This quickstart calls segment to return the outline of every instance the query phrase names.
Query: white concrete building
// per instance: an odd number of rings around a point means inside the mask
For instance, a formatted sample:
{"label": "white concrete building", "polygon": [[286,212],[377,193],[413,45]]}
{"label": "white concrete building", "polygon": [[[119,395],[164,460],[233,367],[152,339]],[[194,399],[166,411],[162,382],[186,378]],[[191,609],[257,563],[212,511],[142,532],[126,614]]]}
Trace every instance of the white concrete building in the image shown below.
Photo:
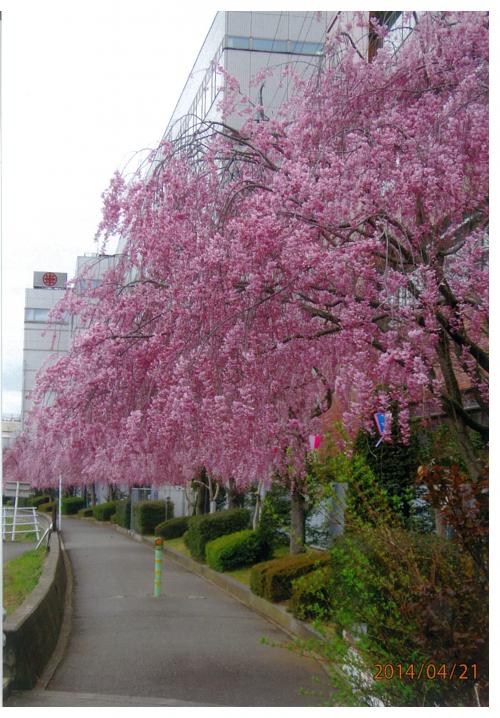
{"label": "white concrete building", "polygon": [[68,351],[70,339],[70,328],[68,319],[49,328],[49,313],[64,295],[67,279],[67,273],[47,272],[34,272],[33,287],[25,290],[24,334],[23,359],[22,412],[21,419],[24,428],[26,417],[32,407],[32,393],[35,386],[36,376],[41,369],[54,363]]}
{"label": "white concrete building", "polygon": [[[255,103],[264,105],[266,117],[273,117],[289,96],[292,86],[291,78],[282,78],[282,69],[291,66],[303,78],[309,77],[322,63],[324,56],[324,43],[330,26],[335,16],[336,12],[254,11],[222,11],[217,13],[164,133],[164,139],[172,140],[193,132],[202,120],[221,120],[222,116],[217,106],[222,98],[224,79],[218,72],[219,65],[238,81],[241,93],[248,96]],[[273,70],[273,74],[253,86],[251,81],[261,70]],[[235,127],[241,125],[240,117],[223,118]]]}
{"label": "white concrete building", "polygon": [[21,431],[21,417],[16,415],[12,415],[8,416],[2,416],[2,451],[10,447],[17,436]]}
{"label": "white concrete building", "polygon": [[[68,352],[78,327],[73,317],[67,317],[55,323],[48,322],[50,312],[65,293],[67,282],[67,273],[47,272],[34,272],[33,287],[25,290],[24,340],[23,355],[22,424],[24,428],[26,417],[32,407],[32,393],[35,386],[36,377],[40,370],[53,364]],[[76,276],[85,270],[85,278],[80,281],[75,288],[77,292],[83,283],[95,287],[99,285],[105,272],[114,260],[114,255],[89,254],[77,257]],[[50,401],[49,395],[46,402]]]}

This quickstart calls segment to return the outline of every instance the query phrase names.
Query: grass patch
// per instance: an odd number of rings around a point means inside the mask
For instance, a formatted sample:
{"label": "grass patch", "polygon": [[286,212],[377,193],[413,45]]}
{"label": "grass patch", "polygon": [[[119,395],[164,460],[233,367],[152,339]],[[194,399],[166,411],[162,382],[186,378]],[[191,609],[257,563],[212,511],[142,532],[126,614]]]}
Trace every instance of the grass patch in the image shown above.
{"label": "grass patch", "polygon": [[228,575],[242,583],[249,586],[251,566],[250,567],[246,567],[238,569],[231,571],[224,572],[224,575]]}
{"label": "grass patch", "polygon": [[12,613],[23,603],[26,598],[34,589],[38,583],[39,578],[42,572],[43,564],[47,553],[45,547],[41,547],[35,551],[35,549],[28,551],[24,554],[8,561],[3,566],[3,605],[8,616]]}
{"label": "grass patch", "polygon": [[173,549],[186,556],[191,557],[189,550],[185,544],[182,537],[171,539],[164,541],[165,546]]}

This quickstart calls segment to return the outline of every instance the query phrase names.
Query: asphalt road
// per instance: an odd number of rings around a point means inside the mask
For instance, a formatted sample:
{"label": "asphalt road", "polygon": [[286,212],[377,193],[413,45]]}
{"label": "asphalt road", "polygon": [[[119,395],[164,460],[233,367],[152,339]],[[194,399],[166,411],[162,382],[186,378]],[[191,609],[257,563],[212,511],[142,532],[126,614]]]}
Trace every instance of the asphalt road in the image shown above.
{"label": "asphalt road", "polygon": [[[315,661],[287,648],[290,638],[278,628],[213,585],[170,561],[165,561],[161,597],[153,598],[153,551],[148,545],[138,543],[106,526],[97,526],[75,519],[63,518],[63,535],[74,572],[73,614],[71,636],[65,656],[48,686],[47,701],[51,691],[60,696],[74,694],[76,707],[79,703],[77,694],[102,696],[102,704],[107,706],[105,696],[131,696],[130,704],[137,705],[137,699],[166,700],[209,706],[322,706],[328,689],[327,677]],[[263,637],[278,645],[262,643]],[[18,701],[7,705],[24,705]]]}

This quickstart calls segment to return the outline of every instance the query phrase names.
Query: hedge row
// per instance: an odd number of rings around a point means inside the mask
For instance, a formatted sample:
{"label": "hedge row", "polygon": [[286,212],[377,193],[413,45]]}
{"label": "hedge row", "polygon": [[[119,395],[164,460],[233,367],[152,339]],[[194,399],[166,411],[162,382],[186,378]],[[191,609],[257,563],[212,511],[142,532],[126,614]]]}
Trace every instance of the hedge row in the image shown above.
{"label": "hedge row", "polygon": [[49,495],[40,495],[42,496],[38,496],[30,497],[30,501],[29,505],[35,507],[40,507],[40,505],[51,502],[51,499]]}
{"label": "hedge row", "polygon": [[96,520],[101,521],[105,521],[110,520],[111,516],[116,512],[118,501],[111,501],[108,502],[97,504],[93,507],[93,515]]}
{"label": "hedge row", "polygon": [[208,542],[220,536],[233,533],[247,528],[250,521],[250,514],[248,510],[244,509],[233,509],[214,513],[195,516],[190,518],[187,531],[184,537],[184,541],[190,552],[192,557],[200,561],[205,561],[205,547]]}
{"label": "hedge row", "polygon": [[131,509],[131,503],[130,499],[119,500],[116,506],[116,511],[114,515],[114,523],[119,526],[123,528],[130,529]]}
{"label": "hedge row", "polygon": [[333,615],[333,605],[332,584],[334,576],[333,570],[331,566],[324,566],[324,567],[314,570],[292,581],[292,593],[289,605],[290,610],[295,617],[301,620],[310,620],[314,619],[327,620]]}
{"label": "hedge row", "polygon": [[43,503],[38,506],[38,511],[44,512],[51,513],[55,504],[54,500],[49,502]]}
{"label": "hedge row", "polygon": [[79,510],[85,507],[86,500],[82,497],[66,497],[61,499],[61,510],[62,514],[67,515],[72,515],[77,514]]}
{"label": "hedge row", "polygon": [[137,532],[142,535],[148,535],[153,534],[157,525],[169,519],[173,519],[173,503],[169,500],[165,501],[161,500],[155,501],[143,501],[134,505],[134,527]]}
{"label": "hedge row", "polygon": [[93,515],[93,508],[91,507],[86,507],[88,508],[83,508],[78,511],[76,515],[83,517],[92,517]]}
{"label": "hedge row", "polygon": [[217,571],[227,571],[251,565],[258,561],[263,561],[271,555],[272,549],[267,541],[262,538],[258,532],[248,529],[222,536],[206,543],[206,561],[211,568]]}
{"label": "hedge row", "polygon": [[250,575],[250,588],[256,594],[272,602],[278,602],[290,599],[292,592],[292,581],[297,578],[318,568],[327,565],[332,561],[329,552],[316,551],[297,555],[292,555],[258,564],[252,567]]}
{"label": "hedge row", "polygon": [[165,540],[182,537],[187,530],[190,517],[186,516],[183,517],[173,518],[158,524],[155,528],[154,535],[163,537]]}

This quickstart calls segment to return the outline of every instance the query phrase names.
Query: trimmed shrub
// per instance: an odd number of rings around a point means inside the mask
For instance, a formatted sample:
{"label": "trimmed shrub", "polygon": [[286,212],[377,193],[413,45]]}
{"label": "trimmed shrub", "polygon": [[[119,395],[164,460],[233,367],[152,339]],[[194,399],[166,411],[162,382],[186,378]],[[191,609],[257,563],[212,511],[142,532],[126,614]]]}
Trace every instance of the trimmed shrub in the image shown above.
{"label": "trimmed shrub", "polygon": [[30,497],[30,505],[36,507],[38,507],[43,504],[52,502],[51,501],[51,499],[49,495],[40,495],[42,496],[38,496]]}
{"label": "trimmed shrub", "polygon": [[85,507],[85,499],[82,497],[66,497],[61,499],[61,511],[63,515],[72,515],[77,514],[79,510]]}
{"label": "trimmed shrub", "polygon": [[162,537],[166,540],[175,538],[182,537],[187,530],[190,517],[185,516],[185,517],[172,518],[159,524],[155,527],[154,534]]}
{"label": "trimmed shrub", "polygon": [[115,519],[114,523],[115,523],[123,528],[130,529],[131,509],[131,504],[130,499],[119,500],[116,506],[116,511],[114,515]]}
{"label": "trimmed shrub", "polygon": [[289,606],[293,615],[300,620],[326,620],[333,615],[333,596],[332,592],[333,570],[329,565],[312,571],[292,581],[292,593]]}
{"label": "trimmed shrub", "polygon": [[88,508],[83,508],[78,511],[77,515],[81,517],[92,517],[93,515],[93,508],[91,507],[86,507]]}
{"label": "trimmed shrub", "polygon": [[245,509],[233,509],[209,514],[205,514],[191,517],[188,525],[188,529],[184,537],[184,541],[190,552],[192,557],[200,561],[205,561],[205,547],[208,542],[220,536],[233,533],[247,528],[250,521],[250,512]]}
{"label": "trimmed shrub", "polygon": [[108,521],[115,512],[118,501],[111,501],[95,505],[92,510],[94,518],[99,521]]}
{"label": "trimmed shrub", "polygon": [[222,536],[207,543],[205,548],[207,564],[216,571],[226,571],[250,565],[270,557],[271,551],[269,544],[255,531],[249,529]]}
{"label": "trimmed shrub", "polygon": [[51,513],[53,508],[55,504],[55,502],[51,501],[42,504],[38,506],[38,511],[47,512],[47,513]]}
{"label": "trimmed shrub", "polygon": [[134,527],[137,532],[142,535],[149,535],[154,534],[155,527],[166,520],[173,518],[173,506],[172,501],[156,500],[154,501],[143,501],[134,505]]}
{"label": "trimmed shrub", "polygon": [[297,555],[292,555],[258,564],[252,568],[250,575],[250,587],[253,592],[272,602],[284,601],[292,595],[292,581],[299,577],[331,562],[330,553],[316,551]]}

